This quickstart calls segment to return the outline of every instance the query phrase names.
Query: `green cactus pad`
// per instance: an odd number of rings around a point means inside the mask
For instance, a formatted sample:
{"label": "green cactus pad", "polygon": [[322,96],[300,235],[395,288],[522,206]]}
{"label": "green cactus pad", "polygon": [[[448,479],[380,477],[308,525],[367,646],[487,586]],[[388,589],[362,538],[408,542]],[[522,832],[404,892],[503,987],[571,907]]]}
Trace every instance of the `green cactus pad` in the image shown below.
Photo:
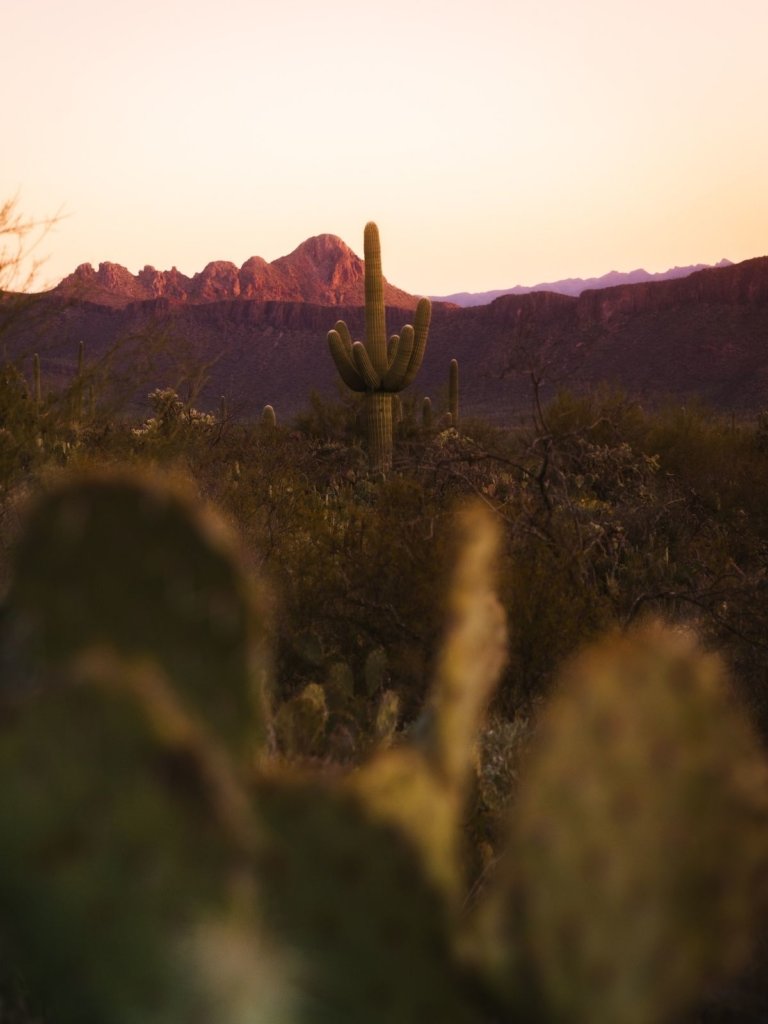
{"label": "green cactus pad", "polygon": [[768,865],[768,775],[754,735],[728,697],[721,662],[699,652],[689,637],[657,625],[629,637],[617,636],[586,652],[565,674],[560,691],[545,714],[532,758],[523,775],[509,870],[516,880],[512,929],[521,923],[524,955],[529,957],[545,1000],[556,1020],[602,1024],[660,1024],[673,1018],[746,959],[756,913],[762,901],[760,878]]}
{"label": "green cactus pad", "polygon": [[435,679],[430,698],[430,708],[434,715],[433,746],[433,762],[439,775],[462,792],[471,777],[477,737],[507,657],[506,615],[495,594],[495,576],[501,537],[498,520],[479,502],[466,505],[456,517],[459,546],[448,602],[448,627],[437,659]]}
{"label": "green cactus pad", "polygon": [[198,939],[211,927],[249,931],[253,904],[247,860],[258,840],[246,799],[223,755],[176,703],[156,670],[132,670],[130,681],[106,659],[85,681],[0,703],[0,938],[48,1019],[65,1024],[158,1024],[171,1020],[221,1019],[217,985],[195,953]]}
{"label": "green cactus pad", "polygon": [[38,667],[64,666],[86,649],[104,647],[126,657],[152,659],[175,683],[201,716],[244,755],[262,745],[266,731],[264,690],[267,671],[262,613],[256,593],[238,568],[236,548],[223,523],[182,488],[134,474],[105,471],[66,479],[50,490],[31,511],[14,558],[14,578],[8,602],[10,640],[33,671]]}
{"label": "green cactus pad", "polygon": [[447,909],[440,892],[425,873],[419,850],[399,827],[371,813],[361,795],[342,785],[314,781],[290,780],[283,776],[258,783],[258,803],[270,831],[282,840],[258,865],[263,882],[262,906],[268,925],[279,938],[292,965],[295,988],[289,995],[297,1009],[297,1024],[424,1024],[429,1021],[462,1024],[478,1021],[460,971],[452,957],[447,936]]}

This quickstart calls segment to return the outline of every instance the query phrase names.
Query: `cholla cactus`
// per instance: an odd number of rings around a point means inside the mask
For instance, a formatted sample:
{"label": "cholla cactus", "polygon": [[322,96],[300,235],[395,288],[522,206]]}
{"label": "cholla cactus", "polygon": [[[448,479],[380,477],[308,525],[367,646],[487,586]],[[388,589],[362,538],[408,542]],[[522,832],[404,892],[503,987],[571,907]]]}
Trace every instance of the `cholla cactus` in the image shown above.
{"label": "cholla cactus", "polygon": [[340,320],[328,334],[329,347],[339,374],[348,388],[364,394],[365,419],[370,461],[373,468],[386,471],[392,464],[393,430],[392,396],[405,388],[414,380],[423,360],[431,314],[431,302],[423,297],[417,307],[414,326],[407,325],[387,342],[380,243],[377,225],[369,221],[364,232],[365,284],[365,343],[353,342],[347,324]]}

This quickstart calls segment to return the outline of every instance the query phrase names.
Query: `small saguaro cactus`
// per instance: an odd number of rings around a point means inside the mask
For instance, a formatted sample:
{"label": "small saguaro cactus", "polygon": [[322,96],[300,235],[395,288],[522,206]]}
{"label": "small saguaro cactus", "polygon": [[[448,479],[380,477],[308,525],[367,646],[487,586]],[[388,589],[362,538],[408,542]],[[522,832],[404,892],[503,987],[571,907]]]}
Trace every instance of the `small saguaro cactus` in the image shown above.
{"label": "small saguaro cactus", "polygon": [[432,429],[433,421],[433,412],[431,399],[427,396],[425,396],[422,403],[422,427],[426,430]]}
{"label": "small saguaro cactus", "polygon": [[452,426],[457,429],[459,425],[459,371],[458,362],[455,358],[451,360],[449,368],[449,411],[451,416]]}
{"label": "small saguaro cactus", "polygon": [[277,419],[275,410],[273,406],[269,404],[264,406],[261,417],[261,425],[263,428],[270,429],[275,428],[277,424]]}
{"label": "small saguaro cactus", "polygon": [[385,471],[391,467],[393,426],[392,396],[405,388],[414,380],[423,360],[431,314],[431,304],[428,298],[419,299],[414,325],[405,325],[399,335],[394,335],[387,341],[379,233],[375,223],[369,222],[364,229],[365,285],[365,343],[352,340],[349,329],[344,321],[339,321],[328,334],[329,347],[337,369],[344,383],[352,390],[364,394],[364,414],[371,467]]}

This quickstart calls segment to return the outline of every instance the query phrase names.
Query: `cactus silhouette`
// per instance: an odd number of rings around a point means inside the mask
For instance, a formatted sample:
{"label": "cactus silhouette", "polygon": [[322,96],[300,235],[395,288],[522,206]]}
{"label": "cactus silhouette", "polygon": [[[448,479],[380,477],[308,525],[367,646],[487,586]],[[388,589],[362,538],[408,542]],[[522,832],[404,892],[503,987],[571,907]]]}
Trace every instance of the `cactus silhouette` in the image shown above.
{"label": "cactus silhouette", "polygon": [[347,324],[340,320],[328,334],[329,347],[341,379],[352,390],[364,394],[364,416],[371,464],[373,468],[386,471],[392,466],[393,426],[392,396],[405,388],[414,380],[423,360],[431,315],[431,302],[424,297],[419,301],[413,326],[407,325],[387,343],[380,242],[376,223],[369,222],[364,231],[365,291],[365,342],[353,342]]}

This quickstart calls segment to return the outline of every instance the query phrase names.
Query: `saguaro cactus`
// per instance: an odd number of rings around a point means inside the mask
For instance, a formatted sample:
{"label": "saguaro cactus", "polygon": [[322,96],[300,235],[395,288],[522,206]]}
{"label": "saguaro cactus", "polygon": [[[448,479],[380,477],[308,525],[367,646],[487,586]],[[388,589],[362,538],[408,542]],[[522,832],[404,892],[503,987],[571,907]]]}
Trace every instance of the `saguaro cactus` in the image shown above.
{"label": "saguaro cactus", "polygon": [[347,324],[340,320],[328,334],[329,347],[340,376],[349,389],[365,394],[365,419],[370,461],[373,468],[387,470],[392,463],[392,396],[407,387],[414,379],[421,365],[426,345],[431,314],[431,302],[423,297],[418,303],[414,325],[405,325],[399,335],[393,335],[387,342],[379,234],[375,223],[369,222],[364,229],[365,283],[365,342],[353,342]]}

